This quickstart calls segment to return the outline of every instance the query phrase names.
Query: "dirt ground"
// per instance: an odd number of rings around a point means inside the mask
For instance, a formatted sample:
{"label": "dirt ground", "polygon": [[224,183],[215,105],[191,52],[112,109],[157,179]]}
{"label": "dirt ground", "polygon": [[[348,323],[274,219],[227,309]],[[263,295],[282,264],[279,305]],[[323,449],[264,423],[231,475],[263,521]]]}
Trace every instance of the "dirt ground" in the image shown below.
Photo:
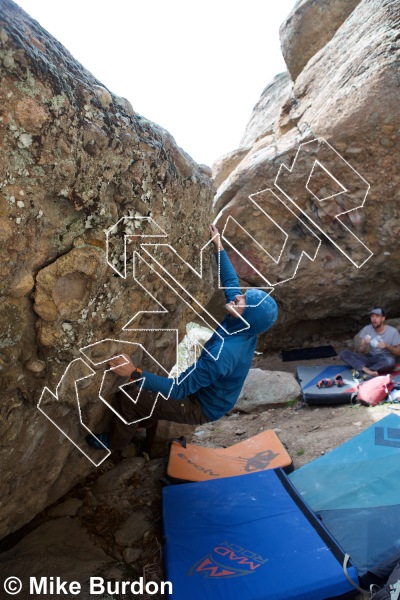
{"label": "dirt ground", "polygon": [[[226,447],[257,434],[266,429],[273,429],[286,446],[296,469],[333,449],[393,411],[389,404],[375,407],[367,407],[357,404],[326,405],[318,407],[314,405],[303,405],[300,399],[281,408],[270,408],[260,413],[242,414],[235,412],[219,421],[198,427],[191,443],[213,447]],[[279,354],[256,355],[253,362],[253,368],[276,371],[284,371],[294,373],[298,365],[344,365],[339,356],[311,361],[283,362]]]}

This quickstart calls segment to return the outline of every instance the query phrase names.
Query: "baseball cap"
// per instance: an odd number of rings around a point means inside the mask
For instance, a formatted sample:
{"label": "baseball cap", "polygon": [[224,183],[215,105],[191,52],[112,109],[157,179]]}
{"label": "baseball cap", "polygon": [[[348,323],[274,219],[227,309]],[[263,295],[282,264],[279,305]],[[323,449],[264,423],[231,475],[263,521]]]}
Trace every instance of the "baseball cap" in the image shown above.
{"label": "baseball cap", "polygon": [[375,314],[383,316],[385,316],[385,312],[382,308],[376,307],[375,307],[370,311],[370,315]]}

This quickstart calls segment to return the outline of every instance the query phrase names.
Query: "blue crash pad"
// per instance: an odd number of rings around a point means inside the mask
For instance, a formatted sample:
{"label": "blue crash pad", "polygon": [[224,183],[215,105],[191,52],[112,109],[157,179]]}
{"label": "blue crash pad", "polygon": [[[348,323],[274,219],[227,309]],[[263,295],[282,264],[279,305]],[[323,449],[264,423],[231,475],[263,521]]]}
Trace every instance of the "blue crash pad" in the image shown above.
{"label": "blue crash pad", "polygon": [[[339,404],[356,402],[357,389],[360,381],[354,378],[352,374],[352,370],[347,365],[298,366],[296,370],[296,378],[299,383],[303,400],[308,404],[319,405]],[[341,375],[343,380],[343,385],[339,388],[336,384],[326,388],[317,386],[319,381],[325,379],[329,379],[333,380],[336,375]],[[395,382],[400,383],[400,365],[396,365],[396,367],[391,373],[392,378]]]}
{"label": "blue crash pad", "polygon": [[[166,576],[173,586],[172,599],[211,600],[321,600],[329,598],[352,597],[357,593],[345,577],[342,566],[343,552],[332,537],[298,495],[282,469],[276,469],[239,476],[163,488],[163,519],[165,538],[165,558]],[[354,581],[358,582],[356,569],[351,565],[348,572]]]}
{"label": "blue crash pad", "polygon": [[400,554],[400,496],[399,492],[400,472],[400,417],[394,413],[378,421],[350,440],[323,456],[301,467],[290,475],[290,480],[307,503],[318,515],[334,537],[351,557],[358,570],[360,576],[376,568],[378,564]]}

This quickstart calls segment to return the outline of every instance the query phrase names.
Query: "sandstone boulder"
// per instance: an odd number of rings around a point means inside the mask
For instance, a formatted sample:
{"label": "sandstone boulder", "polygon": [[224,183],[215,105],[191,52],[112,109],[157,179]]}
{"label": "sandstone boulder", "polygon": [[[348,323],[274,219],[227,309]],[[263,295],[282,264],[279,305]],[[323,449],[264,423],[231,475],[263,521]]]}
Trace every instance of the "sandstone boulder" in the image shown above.
{"label": "sandstone boulder", "polygon": [[308,63],[296,80],[289,96],[284,102],[269,142],[263,138],[256,142],[219,188],[215,200],[215,208],[218,212],[217,225],[224,233],[225,245],[241,279],[249,286],[261,286],[271,290],[280,308],[279,321],[263,339],[261,348],[295,347],[309,342],[314,336],[326,338],[339,332],[356,332],[368,316],[369,307],[376,305],[385,306],[392,318],[400,314],[398,276],[400,221],[396,191],[400,182],[396,149],[400,138],[400,110],[396,70],[400,54],[397,25],[400,15],[400,5],[386,0],[362,0],[332,38]]}
{"label": "sandstone boulder", "polygon": [[276,127],[276,122],[280,114],[281,107],[290,94],[293,84],[287,72],[276,75],[263,91],[259,100],[255,106],[249,122],[240,143],[241,147],[250,148],[262,139],[273,135]]}
{"label": "sandstone boulder", "polygon": [[259,100],[255,106],[249,122],[242,137],[239,148],[221,157],[213,164],[212,171],[215,186],[219,188],[221,184],[228,185],[230,175],[243,160],[256,144],[259,149],[271,143],[276,126],[276,122],[279,117],[282,105],[290,96],[293,84],[287,72],[277,75],[266,87],[263,91]]}
{"label": "sandstone boulder", "polygon": [[314,55],[330,41],[338,29],[360,2],[360,0],[298,0],[293,9],[281,26],[280,30],[281,48],[289,73],[294,81],[310,59]]}
{"label": "sandstone boulder", "polygon": [[[105,374],[107,357],[125,351],[155,370],[157,361],[167,373],[176,360],[176,334],[162,329],[183,330],[192,312],[175,292],[177,280],[203,305],[209,299],[213,285],[210,263],[211,253],[204,252],[203,279],[193,277],[188,264],[198,268],[200,248],[209,240],[208,227],[213,188],[206,167],[200,167],[177,145],[170,134],[134,111],[129,102],[106,89],[36,22],[10,0],[0,2],[0,170],[1,290],[0,319],[0,437],[1,487],[0,538],[17,529],[66,492],[76,482],[93,468],[92,455],[84,456],[75,446],[85,449],[85,430],[80,421],[93,428],[112,413],[98,397],[110,401],[120,382],[112,373]],[[143,250],[142,242],[170,244],[180,257],[164,245]],[[172,277],[168,286],[158,275],[164,268]],[[135,252],[135,278],[132,258]]]}

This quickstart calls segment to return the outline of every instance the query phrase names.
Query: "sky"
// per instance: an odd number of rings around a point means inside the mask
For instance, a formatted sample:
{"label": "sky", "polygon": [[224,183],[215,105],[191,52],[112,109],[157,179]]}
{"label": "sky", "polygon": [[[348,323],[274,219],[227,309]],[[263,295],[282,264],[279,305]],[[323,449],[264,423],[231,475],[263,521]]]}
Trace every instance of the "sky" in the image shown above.
{"label": "sky", "polygon": [[279,27],[294,6],[296,0],[128,0],[70,0],[63,2],[52,0],[16,0],[18,4],[65,46],[78,61],[112,92],[129,100],[134,110],[168,130],[179,144],[196,162],[211,165],[216,159],[238,147],[253,108],[265,87],[275,75],[285,70],[285,64],[280,50]]}

